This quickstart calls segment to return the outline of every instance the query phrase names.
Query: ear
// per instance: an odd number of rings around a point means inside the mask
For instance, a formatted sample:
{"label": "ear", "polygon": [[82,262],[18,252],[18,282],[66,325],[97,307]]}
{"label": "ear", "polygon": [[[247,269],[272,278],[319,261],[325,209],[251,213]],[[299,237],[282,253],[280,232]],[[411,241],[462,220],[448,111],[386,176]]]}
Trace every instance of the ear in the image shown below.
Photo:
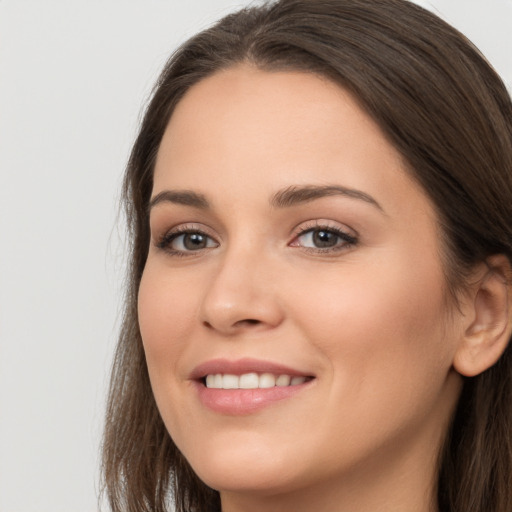
{"label": "ear", "polygon": [[512,332],[511,285],[511,268],[510,263],[505,255],[496,255],[489,258],[479,270],[477,281],[472,285],[468,307],[467,320],[463,328],[463,334],[454,356],[453,366],[457,372],[465,376],[472,377],[482,373],[496,363],[506,348]]}

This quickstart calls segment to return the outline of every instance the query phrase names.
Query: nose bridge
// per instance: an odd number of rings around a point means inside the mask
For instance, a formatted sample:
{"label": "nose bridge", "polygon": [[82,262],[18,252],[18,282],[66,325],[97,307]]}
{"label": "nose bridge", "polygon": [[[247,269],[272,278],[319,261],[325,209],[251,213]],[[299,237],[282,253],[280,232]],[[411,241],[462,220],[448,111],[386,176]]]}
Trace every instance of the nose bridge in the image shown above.
{"label": "nose bridge", "polygon": [[243,328],[268,327],[274,326],[280,323],[282,315],[272,284],[274,272],[272,259],[269,254],[261,249],[261,245],[250,241],[246,241],[226,248],[219,260],[216,270],[205,290],[203,298],[201,315],[203,323],[209,327],[227,334],[236,332]]}

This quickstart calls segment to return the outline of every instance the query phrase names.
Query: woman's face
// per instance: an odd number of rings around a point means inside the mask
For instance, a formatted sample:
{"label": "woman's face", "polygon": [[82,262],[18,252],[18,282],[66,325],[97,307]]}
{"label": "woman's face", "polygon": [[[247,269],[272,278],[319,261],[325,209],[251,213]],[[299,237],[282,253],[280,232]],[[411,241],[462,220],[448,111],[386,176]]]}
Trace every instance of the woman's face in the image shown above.
{"label": "woman's face", "polygon": [[446,289],[441,262],[441,239],[433,206],[417,184],[407,174],[400,156],[347,92],[330,82],[310,74],[289,72],[264,72],[244,65],[211,76],[190,89],[175,111],[162,140],[156,163],[150,216],[151,242],[139,293],[139,320],[153,391],[168,432],[202,480],[226,496],[287,493],[298,489],[335,488],[349,492],[363,485],[369,495],[375,486],[389,487],[388,477],[403,484],[413,477],[424,486],[434,470],[436,454],[460,388],[459,378],[452,370],[452,360],[461,329],[457,314],[447,312]]}

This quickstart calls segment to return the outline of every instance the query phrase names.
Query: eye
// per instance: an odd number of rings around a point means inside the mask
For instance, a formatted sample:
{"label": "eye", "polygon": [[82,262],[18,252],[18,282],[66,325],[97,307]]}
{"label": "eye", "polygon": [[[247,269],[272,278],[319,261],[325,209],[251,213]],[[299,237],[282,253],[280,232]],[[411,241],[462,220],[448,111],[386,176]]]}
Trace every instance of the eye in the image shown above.
{"label": "eye", "polygon": [[157,245],[160,249],[164,249],[172,254],[179,255],[184,255],[185,253],[189,253],[217,247],[218,243],[208,235],[198,230],[187,230],[185,231],[179,230],[168,233],[159,241]]}
{"label": "eye", "polygon": [[313,228],[307,228],[302,230],[290,245],[298,247],[302,247],[316,251],[325,252],[344,249],[354,245],[357,243],[357,239],[353,236],[337,228],[324,226],[318,226]]}

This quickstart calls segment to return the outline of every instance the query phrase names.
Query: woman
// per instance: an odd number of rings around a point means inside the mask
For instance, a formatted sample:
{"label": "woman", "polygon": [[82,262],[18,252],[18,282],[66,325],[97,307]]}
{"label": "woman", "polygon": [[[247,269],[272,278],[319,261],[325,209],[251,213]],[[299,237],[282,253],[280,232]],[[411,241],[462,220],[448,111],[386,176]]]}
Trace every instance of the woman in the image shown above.
{"label": "woman", "polygon": [[237,12],[187,42],[170,60],[159,79],[132,152],[125,179],[125,200],[133,245],[126,313],[113,371],[104,447],[104,475],[112,510],[186,511],[454,511],[506,512],[512,508],[510,336],[511,332],[512,104],[499,77],[462,35],[427,11],[403,0],[283,0]]}

